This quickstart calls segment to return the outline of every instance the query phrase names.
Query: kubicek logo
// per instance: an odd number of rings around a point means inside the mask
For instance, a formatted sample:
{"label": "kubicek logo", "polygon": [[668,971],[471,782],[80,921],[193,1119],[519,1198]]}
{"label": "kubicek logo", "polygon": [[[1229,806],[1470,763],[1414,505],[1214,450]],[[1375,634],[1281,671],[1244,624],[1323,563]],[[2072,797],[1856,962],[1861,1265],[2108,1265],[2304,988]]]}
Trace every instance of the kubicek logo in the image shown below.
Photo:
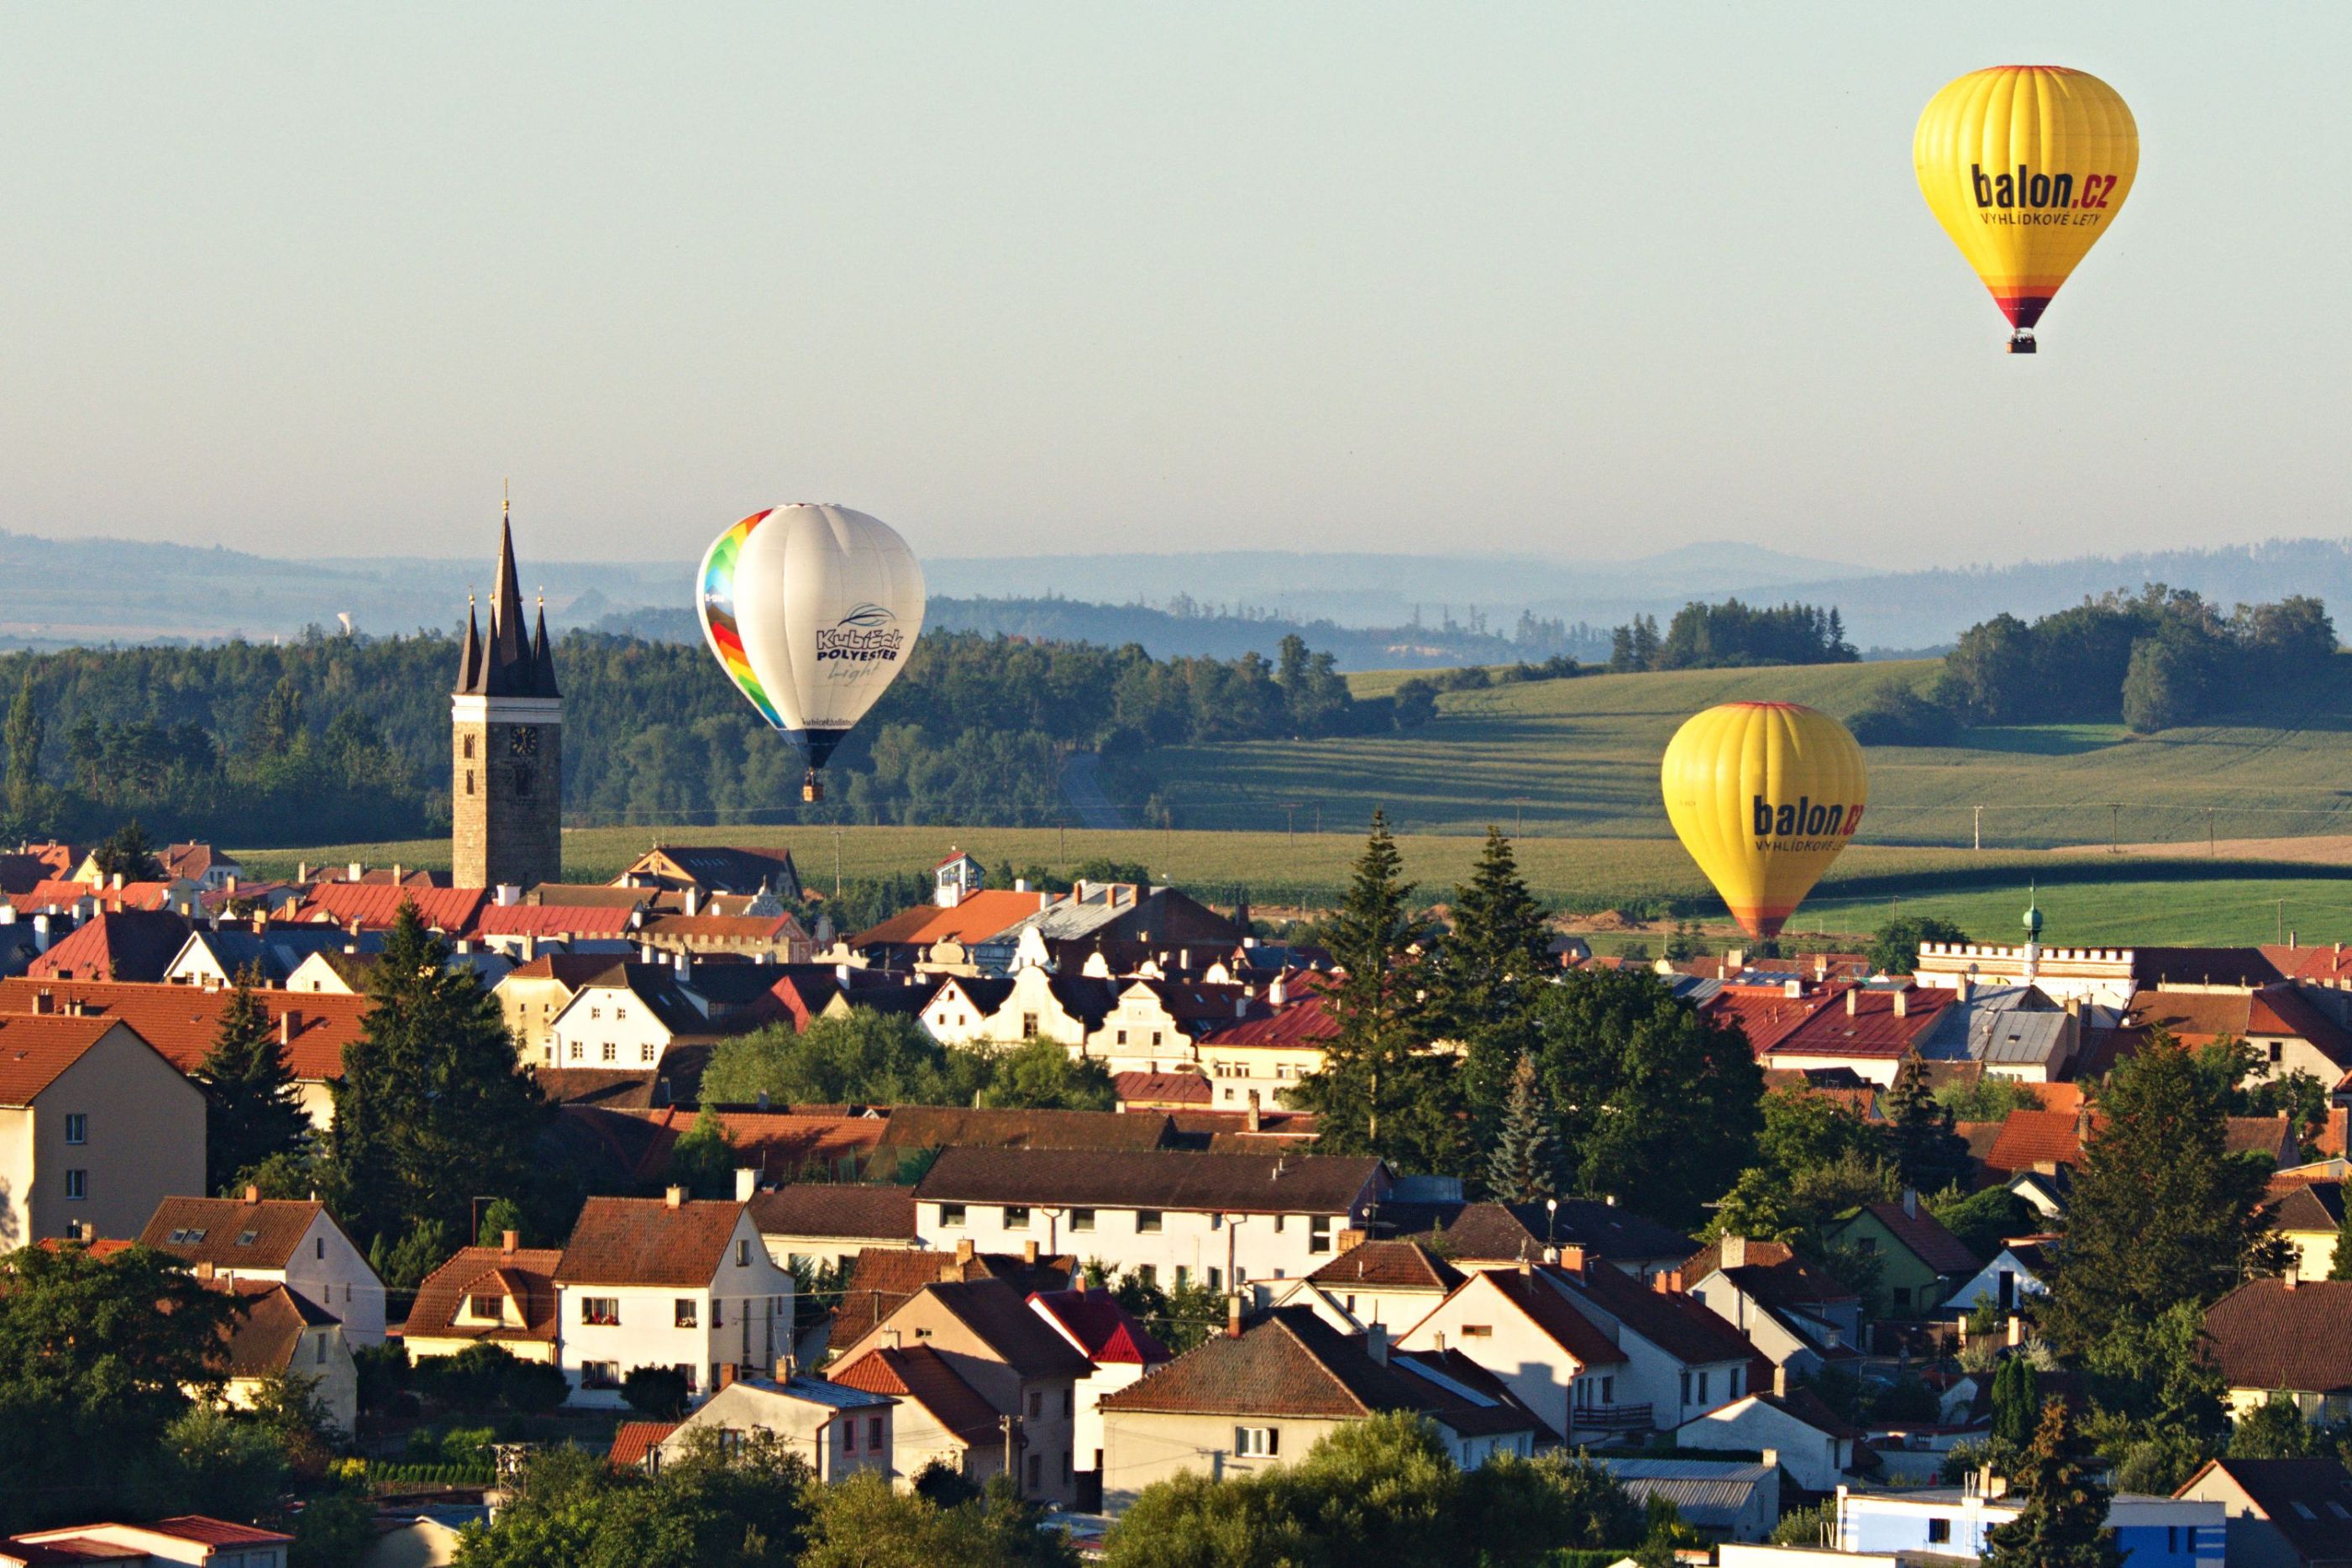
{"label": "kubicek logo", "polygon": [[896,626],[897,616],[886,608],[867,601],[849,611],[831,628],[819,630],[816,636],[816,657],[820,662],[831,660],[862,663],[897,660],[906,644],[905,633]]}

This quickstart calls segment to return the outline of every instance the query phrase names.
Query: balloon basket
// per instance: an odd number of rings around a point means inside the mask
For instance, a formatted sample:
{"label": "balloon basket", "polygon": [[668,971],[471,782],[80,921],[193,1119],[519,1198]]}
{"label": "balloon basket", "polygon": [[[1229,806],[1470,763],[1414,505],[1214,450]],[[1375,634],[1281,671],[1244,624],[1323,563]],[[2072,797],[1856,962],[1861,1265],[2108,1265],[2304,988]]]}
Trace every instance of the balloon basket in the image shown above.
{"label": "balloon basket", "polygon": [[2014,332],[2008,345],[2008,353],[2029,355],[2038,352],[2036,340],[2032,333],[2027,329]]}
{"label": "balloon basket", "polygon": [[824,786],[816,773],[813,769],[805,776],[802,790],[802,798],[804,802],[819,802],[824,799]]}

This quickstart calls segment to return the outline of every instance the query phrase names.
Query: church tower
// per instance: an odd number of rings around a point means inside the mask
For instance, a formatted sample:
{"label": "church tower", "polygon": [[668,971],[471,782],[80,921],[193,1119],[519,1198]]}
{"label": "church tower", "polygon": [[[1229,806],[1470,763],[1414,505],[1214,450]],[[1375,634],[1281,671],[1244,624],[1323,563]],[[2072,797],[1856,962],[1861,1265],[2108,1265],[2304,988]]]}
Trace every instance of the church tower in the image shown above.
{"label": "church tower", "polygon": [[500,549],[486,635],[470,601],[461,662],[452,702],[453,883],[461,887],[531,886],[561,880],[562,708],[541,602],[535,627],[527,633],[514,559],[509,518],[502,518]]}

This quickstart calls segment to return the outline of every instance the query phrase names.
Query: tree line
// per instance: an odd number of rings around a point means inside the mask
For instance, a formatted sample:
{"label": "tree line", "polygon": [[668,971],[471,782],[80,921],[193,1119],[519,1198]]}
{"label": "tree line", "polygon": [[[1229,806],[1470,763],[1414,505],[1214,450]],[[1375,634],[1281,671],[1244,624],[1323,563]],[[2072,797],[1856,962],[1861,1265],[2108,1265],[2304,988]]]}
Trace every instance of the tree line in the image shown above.
{"label": "tree line", "polygon": [[[289,643],[80,649],[0,657],[0,693],[8,694],[0,834],[90,838],[135,815],[161,836],[278,842],[346,841],[436,834],[448,826],[447,697],[457,646],[437,633],[377,639],[313,632]],[[1380,732],[1412,722],[1393,698],[1355,699],[1330,656],[1286,637],[1275,657],[1155,659],[1142,650],[936,632],[919,642],[907,671],[834,758],[835,800],[807,812],[814,820],[1037,824],[1061,814],[1060,765],[1073,750],[1099,751],[1113,793],[1141,801],[1151,793],[1150,752],[1193,742]],[[800,760],[739,695],[701,647],[573,632],[555,650],[565,705],[565,809],[598,821],[737,820],[796,798]]]}
{"label": "tree line", "polygon": [[2337,643],[2332,622],[2320,600],[2302,595],[2223,612],[2196,593],[2151,582],[2136,594],[2116,591],[2029,623],[2007,612],[1978,623],[1964,632],[1926,693],[1897,680],[1874,692],[1851,723],[1864,744],[1952,745],[1965,726],[2078,722],[2123,724],[2141,734],[2260,712],[2326,689]]}
{"label": "tree line", "polygon": [[1638,615],[1612,631],[1608,668],[1614,673],[1854,662],[1860,655],[1845,636],[1841,611],[1797,602],[1774,607],[1750,606],[1733,597],[1719,603],[1688,602],[1674,615],[1662,637],[1654,616]]}

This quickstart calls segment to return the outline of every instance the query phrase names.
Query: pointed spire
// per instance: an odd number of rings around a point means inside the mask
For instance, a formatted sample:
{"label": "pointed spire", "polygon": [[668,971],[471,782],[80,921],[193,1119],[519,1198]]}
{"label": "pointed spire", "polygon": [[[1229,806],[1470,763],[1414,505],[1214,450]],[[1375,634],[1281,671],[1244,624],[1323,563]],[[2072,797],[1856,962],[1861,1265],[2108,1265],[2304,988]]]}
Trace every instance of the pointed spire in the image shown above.
{"label": "pointed spire", "polygon": [[532,695],[541,697],[559,696],[544,612],[543,591],[538,595],[536,620],[533,642],[533,666]]}
{"label": "pointed spire", "polygon": [[515,563],[509,502],[502,506],[501,540],[490,609],[485,653],[486,670],[482,686],[487,695],[526,695],[530,684],[531,657]]}
{"label": "pointed spire", "polygon": [[460,668],[456,690],[460,695],[478,692],[480,674],[481,646],[474,595],[468,594],[468,619],[461,652]]}

